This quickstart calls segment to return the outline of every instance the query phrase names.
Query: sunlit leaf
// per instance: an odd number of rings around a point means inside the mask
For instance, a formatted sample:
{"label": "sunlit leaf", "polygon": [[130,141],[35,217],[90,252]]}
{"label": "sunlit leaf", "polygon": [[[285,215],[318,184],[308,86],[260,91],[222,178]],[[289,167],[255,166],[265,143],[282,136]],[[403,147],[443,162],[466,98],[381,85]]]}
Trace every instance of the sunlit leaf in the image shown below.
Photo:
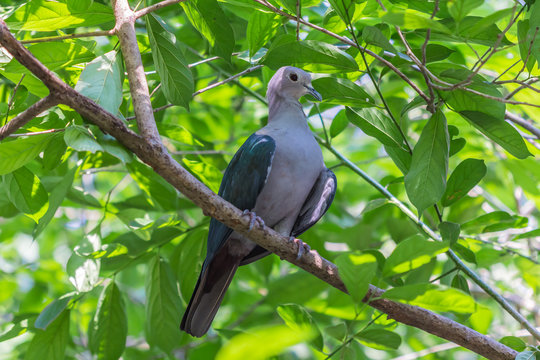
{"label": "sunlit leaf", "polygon": [[39,178],[26,167],[22,167],[12,173],[4,175],[4,185],[8,191],[8,196],[15,207],[33,219],[37,223],[42,216],[46,213],[49,205],[48,195]]}
{"label": "sunlit leaf", "polygon": [[459,200],[469,192],[485,175],[487,171],[487,167],[485,165],[483,160],[473,159],[464,159],[454,170],[448,180],[447,187],[442,199],[442,206],[449,206]]}
{"label": "sunlit leaf", "polygon": [[366,294],[369,288],[369,285],[375,274],[377,267],[377,260],[372,254],[364,253],[351,253],[341,255],[335,259],[335,262],[338,267],[340,276],[345,284],[350,295],[351,295],[355,302],[360,303]]}
{"label": "sunlit leaf", "polygon": [[0,176],[11,172],[25,165],[32,160],[47,147],[52,139],[55,138],[54,134],[43,134],[41,135],[36,135],[18,139],[13,141],[4,141],[0,143]]}
{"label": "sunlit leaf", "polygon": [[70,311],[64,310],[47,328],[46,330],[37,330],[26,352],[25,360],[41,360],[45,359],[52,360],[63,360],[66,347],[68,343],[69,337]]}

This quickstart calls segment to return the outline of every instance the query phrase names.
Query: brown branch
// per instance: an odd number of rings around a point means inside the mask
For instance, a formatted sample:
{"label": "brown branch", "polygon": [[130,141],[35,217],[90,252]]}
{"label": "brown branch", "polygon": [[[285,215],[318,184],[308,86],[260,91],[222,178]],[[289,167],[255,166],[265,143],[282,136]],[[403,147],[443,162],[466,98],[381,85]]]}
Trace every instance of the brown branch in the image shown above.
{"label": "brown branch", "polygon": [[505,114],[505,119],[509,120],[530,132],[530,133],[534,135],[540,140],[540,129],[537,128],[532,124],[526,121],[526,120],[519,116],[510,112],[506,111]]}
{"label": "brown branch", "polygon": [[527,88],[536,92],[540,92],[540,90],[533,87],[531,84],[538,82],[540,79],[536,77],[528,80],[524,82],[517,82],[522,84],[517,88],[504,97],[506,98],[504,99],[509,99],[516,95],[517,93],[526,88]]}
{"label": "brown branch", "polygon": [[144,138],[157,145],[162,143],[155,122],[147,82],[137,41],[134,24],[136,19],[135,14],[131,9],[127,0],[113,0],[116,22],[116,33],[119,39],[125,63],[129,81],[134,110],[137,120],[137,124],[140,132]]}
{"label": "brown branch", "polygon": [[[0,43],[20,62],[28,65],[29,69],[38,77],[50,80],[51,95],[59,98],[60,102],[71,107],[92,123],[98,126],[102,131],[111,135],[133,152],[144,162],[149,165],[162,177],[195,203],[207,215],[211,216],[239,233],[248,237],[259,245],[316,276],[345,293],[346,289],[338,274],[337,267],[313,250],[297,259],[297,245],[266,226],[249,229],[250,219],[242,215],[241,211],[214,193],[176,162],[161,144],[157,144],[142,137],[127,128],[124,122],[99,106],[90,99],[77,92],[59,79],[55,74],[45,71],[42,64],[10,34],[5,22],[0,20]],[[514,359],[517,352],[492,339],[453,321],[424,309],[383,299],[367,300],[380,297],[384,291],[371,285],[365,299],[372,306],[389,315],[389,317],[457,343],[487,358],[499,360]]]}
{"label": "brown branch", "polygon": [[165,0],[147,7],[142,9],[135,12],[135,18],[139,18],[152,12],[160,9],[166,6],[178,3],[186,0]]}
{"label": "brown branch", "polygon": [[4,123],[7,123],[9,117],[9,113],[12,107],[15,100],[15,96],[17,92],[20,85],[24,79],[25,78],[25,74],[22,74],[22,75],[20,79],[16,85],[10,98],[8,102],[8,106],[7,107],[5,121]]}
{"label": "brown branch", "polygon": [[24,40],[21,41],[22,44],[39,43],[43,42],[58,41],[69,39],[81,38],[88,37],[105,36],[109,36],[114,35],[114,29],[109,30],[104,30],[91,32],[72,34],[60,36],[56,36],[39,38]]}
{"label": "brown branch", "polygon": [[0,141],[12,134],[31,120],[37,116],[44,111],[58,104],[59,102],[57,98],[51,95],[49,95],[42,99],[41,99],[19,114],[9,122],[0,128]]}

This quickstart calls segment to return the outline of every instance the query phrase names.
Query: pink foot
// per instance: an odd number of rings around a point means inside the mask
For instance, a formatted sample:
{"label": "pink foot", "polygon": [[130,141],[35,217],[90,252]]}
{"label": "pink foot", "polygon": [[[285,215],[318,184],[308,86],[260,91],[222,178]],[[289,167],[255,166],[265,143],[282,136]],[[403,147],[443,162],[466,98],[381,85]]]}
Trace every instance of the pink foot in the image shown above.
{"label": "pink foot", "polygon": [[298,248],[298,252],[297,259],[298,260],[302,257],[304,253],[309,252],[311,249],[309,245],[301,240],[294,237],[295,236],[290,236],[289,241],[289,242],[293,242],[297,244]]}
{"label": "pink foot", "polygon": [[256,215],[256,213],[252,211],[245,209],[243,212],[243,216],[249,216],[250,220],[249,229],[248,231],[251,231],[253,228],[255,224],[255,222],[258,222],[260,227],[264,227],[265,224],[263,219]]}

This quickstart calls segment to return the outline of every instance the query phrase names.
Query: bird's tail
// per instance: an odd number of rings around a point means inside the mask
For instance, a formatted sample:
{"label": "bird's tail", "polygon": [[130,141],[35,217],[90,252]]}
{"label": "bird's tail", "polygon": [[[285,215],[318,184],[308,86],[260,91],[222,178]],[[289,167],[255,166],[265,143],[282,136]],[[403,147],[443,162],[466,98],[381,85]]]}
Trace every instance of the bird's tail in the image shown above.
{"label": "bird's tail", "polygon": [[241,257],[235,257],[226,251],[219,251],[208,265],[203,267],[188,306],[181,322],[180,329],[196,337],[202,337],[208,330],[218,310],[227,289],[242,259]]}

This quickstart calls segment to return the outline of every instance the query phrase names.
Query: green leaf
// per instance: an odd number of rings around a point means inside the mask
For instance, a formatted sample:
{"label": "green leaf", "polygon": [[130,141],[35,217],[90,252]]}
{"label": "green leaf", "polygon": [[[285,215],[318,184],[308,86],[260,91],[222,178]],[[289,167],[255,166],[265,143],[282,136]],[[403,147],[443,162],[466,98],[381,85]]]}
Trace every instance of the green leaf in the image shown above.
{"label": "green leaf", "polygon": [[300,331],[294,330],[285,325],[272,325],[252,330],[248,333],[241,333],[235,336],[225,343],[216,356],[215,360],[243,360],[247,359],[254,360],[260,360],[267,359],[279,354],[289,347],[300,343],[309,341],[316,335],[309,326]]}
{"label": "green leaf", "polygon": [[384,265],[383,274],[386,277],[404,273],[415,269],[430,262],[436,256],[447,251],[449,247],[449,242],[437,242],[425,240],[422,236],[416,235],[412,237],[402,241],[398,244],[392,253],[387,259]]}
{"label": "green leaf", "polygon": [[413,284],[390,289],[383,294],[382,298],[403,302],[412,305],[422,307],[429,310],[435,311],[452,312],[460,314],[470,314],[476,311],[476,305],[474,299],[469,295],[455,288],[449,288],[441,285],[429,284]]}
{"label": "green leaf", "polygon": [[[426,47],[426,63],[429,63],[443,60],[447,58],[456,51],[445,46],[437,44],[428,44]],[[417,49],[413,51],[416,56],[421,60],[423,56],[421,49]],[[420,97],[418,102],[423,105],[424,103],[424,99]]]}
{"label": "green leaf", "polygon": [[395,11],[386,13],[381,19],[383,23],[387,23],[399,26],[405,29],[410,29],[414,30],[419,29],[432,29],[433,31],[442,33],[446,34],[450,34],[451,32],[446,26],[441,23],[431,19],[427,14],[422,13],[412,10],[408,9],[404,11]]}
{"label": "green leaf", "polygon": [[80,12],[88,10],[89,7],[93,4],[93,0],[67,0],[67,2],[68,8],[70,12]]}
{"label": "green leaf", "polygon": [[403,140],[397,127],[390,118],[383,114],[380,110],[368,108],[364,109],[354,109],[347,107],[345,111],[350,122],[358,127],[368,135],[374,137],[386,146],[397,147],[401,147]]}
{"label": "green leaf", "polygon": [[460,22],[468,13],[477,7],[483,4],[484,0],[448,0],[447,5],[448,10],[450,14],[456,22]]}
{"label": "green leaf", "polygon": [[393,350],[398,349],[401,344],[401,339],[400,335],[394,332],[382,329],[366,329],[355,335],[354,338],[362,344],[375,349],[382,350]]}
{"label": "green leaf", "polygon": [[448,181],[446,189],[442,199],[442,205],[446,207],[449,206],[462,198],[475,186],[476,186],[485,175],[487,171],[487,168],[482,160],[468,158],[461,162],[452,173]]}
{"label": "green leaf", "polygon": [[55,169],[58,165],[62,163],[62,159],[65,153],[66,153],[67,147],[63,138],[63,135],[59,133],[60,134],[54,134],[49,145],[44,149],[43,156],[43,167],[47,170],[51,170]]}
{"label": "green leaf", "polygon": [[178,281],[182,297],[186,303],[188,303],[195,287],[205,254],[203,252],[207,236],[208,229],[206,228],[190,231],[175,248],[172,256],[171,257],[171,266],[175,274]]}
{"label": "green leaf", "polygon": [[65,351],[69,338],[69,327],[70,321],[69,316],[70,312],[65,310],[48,326],[46,330],[37,330],[37,331],[26,351],[25,360],[41,360],[45,359],[50,360],[63,360]]}
{"label": "green leaf", "polygon": [[525,239],[529,238],[540,237],[540,227],[539,229],[535,229],[518,235],[516,236],[512,239],[513,241],[521,239]]}
{"label": "green leaf", "polygon": [[24,213],[34,220],[37,223],[41,217],[45,214],[49,206],[47,193],[40,180],[35,174],[25,167],[22,167],[10,174],[4,175],[4,185],[8,191],[8,197],[18,210]]}
{"label": "green leaf", "polygon": [[401,147],[393,146],[384,146],[386,153],[388,154],[399,169],[404,175],[407,174],[410,168],[412,157],[410,153]]}
{"label": "green leaf", "polygon": [[477,111],[460,111],[459,113],[471,124],[486,136],[495,142],[517,158],[524,159],[532,155],[527,148],[524,140],[515,128],[502,119]]}
{"label": "green leaf", "polygon": [[216,0],[195,0],[191,1],[183,2],[181,4],[190,22],[207,40],[213,48],[214,53],[229,62],[235,45],[234,33],[225,14]]}
{"label": "green leaf", "polygon": [[73,125],[68,127],[67,127],[64,133],[64,140],[67,145],[68,146],[78,151],[89,151],[93,153],[97,151],[103,151],[103,149],[88,129],[82,126],[78,125]]}
{"label": "green leaf", "polygon": [[453,277],[451,285],[454,288],[456,288],[468,294],[470,294],[468,283],[465,277],[459,274],[458,274]]}
{"label": "green leaf", "polygon": [[379,47],[390,52],[397,54],[398,51],[392,46],[386,36],[382,32],[379,28],[372,26],[365,26],[362,32],[362,38],[367,44],[371,44]]}
{"label": "green leaf", "polygon": [[11,339],[26,333],[28,329],[27,327],[23,326],[20,324],[16,324],[8,330],[0,334],[0,343]]}
{"label": "green leaf", "polygon": [[69,276],[69,280],[79,292],[88,292],[94,289],[98,282],[101,263],[100,260],[90,259],[85,258],[78,255],[79,252],[90,252],[98,250],[101,245],[101,239],[95,234],[89,234],[79,241],[79,244],[70,257],[66,265],[66,269]]}
{"label": "green leaf", "polygon": [[168,32],[162,24],[160,19],[151,13],[146,18],[147,27],[154,64],[161,80],[162,89],[168,101],[176,105],[185,106],[188,110],[190,101],[194,90],[194,82],[192,74],[185,59],[182,51],[176,42],[174,35]]}
{"label": "green leaf", "polygon": [[34,230],[33,235],[34,239],[38,237],[55,215],[57,210],[62,203],[72,185],[75,173],[79,168],[78,167],[74,167],[69,170],[61,181],[53,189],[50,194],[49,199],[49,205],[46,213],[40,218],[38,223]]}
{"label": "green leaf", "polygon": [[126,164],[131,177],[135,180],[143,192],[148,196],[149,200],[152,205],[158,205],[165,209],[177,209],[179,202],[179,197],[175,188],[161,177],[156,174],[153,170],[146,165],[134,160],[133,162]]}
{"label": "green leaf", "polygon": [[307,328],[311,328],[316,335],[312,342],[313,346],[320,351],[323,351],[324,344],[321,332],[317,325],[307,310],[303,307],[299,305],[295,304],[285,304],[277,307],[277,311],[279,315],[290,328],[297,331],[302,331]]}
{"label": "green leaf", "polygon": [[266,65],[273,69],[277,69],[283,66],[294,66],[301,67],[308,71],[319,72],[333,72],[354,71],[358,71],[358,65],[353,57],[334,46],[330,44],[313,40],[305,40],[298,43],[294,37],[285,35],[275,41],[261,61]]}
{"label": "green leaf", "polygon": [[528,218],[515,215],[511,215],[503,211],[495,211],[480,216],[472,220],[462,224],[462,228],[469,231],[473,230],[479,230],[483,233],[505,230],[511,228],[522,228],[527,226],[528,222]]}
{"label": "green leaf", "polygon": [[333,138],[339,135],[346,128],[349,123],[349,121],[346,115],[345,110],[340,110],[340,111],[333,119],[330,128],[330,137]]}
{"label": "green leaf", "polygon": [[456,223],[445,221],[444,221],[439,224],[439,230],[441,234],[443,241],[453,244],[458,240],[460,232],[460,225]]}
{"label": "green leaf", "polygon": [[81,27],[88,27],[114,21],[114,16],[111,7],[98,3],[94,3],[88,8],[84,10],[76,10],[70,11],[66,3],[41,0],[32,0],[20,7],[10,16],[5,20],[11,30],[53,31],[53,30]]}
{"label": "green leaf", "polygon": [[176,281],[169,265],[160,256],[156,255],[152,260],[150,264],[145,286],[147,297],[145,310],[146,314],[146,321],[145,325],[146,333],[146,338],[149,344],[153,346],[157,346],[168,353],[180,343],[181,334],[179,329],[179,325],[181,320],[180,315],[182,314],[181,301],[177,288]]}
{"label": "green leaf", "polygon": [[338,267],[339,274],[346,286],[349,293],[355,302],[360,303],[366,294],[369,288],[369,285],[375,274],[377,267],[377,260],[372,254],[355,252],[355,253],[342,254],[335,259],[335,262]]}
{"label": "green leaf", "polygon": [[[505,9],[499,10],[482,18],[473,25],[466,33],[470,36],[475,36],[481,33],[500,20],[508,16],[512,16],[514,9],[512,8]],[[478,1],[480,0],[475,0]]]}
{"label": "green leaf", "polygon": [[[29,46],[28,50],[50,70],[55,71],[73,65],[90,61],[96,56],[86,48],[76,43],[51,42],[49,43],[39,43]],[[4,70],[7,72],[20,74],[21,73],[28,73],[29,71],[15,59],[12,59],[9,63],[5,65]]]}
{"label": "green leaf", "polygon": [[351,0],[329,0],[329,2],[338,15],[343,21],[345,24],[349,24],[352,20],[354,15],[355,7],[355,2]]}
{"label": "green leaf", "polygon": [[517,26],[517,32],[519,44],[519,48],[520,56],[523,62],[527,61],[526,67],[530,73],[531,69],[532,70],[537,60],[531,53],[529,56],[529,52],[536,41],[536,37],[534,37],[534,32],[529,31],[530,29],[530,19],[525,19],[518,21]]}
{"label": "green leaf", "polygon": [[35,328],[43,330],[46,330],[49,325],[60,316],[67,307],[71,300],[76,295],[72,293],[73,294],[67,294],[59,298],[54,300],[44,308],[37,318],[34,324]]}
{"label": "green leaf", "polygon": [[120,291],[115,282],[111,281],[103,290],[99,300],[95,314],[90,324],[89,331],[89,347],[92,353],[96,355],[98,359],[109,360],[116,360],[121,356],[125,348],[127,335],[127,317],[125,304]]}
{"label": "green leaf", "polygon": [[208,163],[201,161],[194,161],[183,158],[182,163],[188,170],[213,191],[217,193],[219,189],[221,180],[223,176],[219,169],[212,165]]}
{"label": "green leaf", "polygon": [[50,141],[54,138],[54,134],[43,134],[39,135],[35,135],[24,138],[19,138],[12,141],[4,141],[0,143],[0,175],[7,174],[18,169],[34,159],[39,154],[49,145]]}
{"label": "green leaf", "polygon": [[373,98],[359,86],[348,79],[331,77],[320,77],[313,80],[312,83],[313,87],[321,94],[324,103],[336,104],[340,105],[358,107],[370,107],[375,106]]}
{"label": "green leaf", "polygon": [[277,32],[277,28],[281,25],[281,21],[279,15],[262,11],[254,10],[249,19],[247,29],[247,39],[250,56],[254,56],[261,47],[265,45]]}
{"label": "green leaf", "polygon": [[431,118],[423,129],[417,144],[414,148],[412,158],[410,170],[405,177],[405,187],[408,197],[417,209],[420,217],[424,210],[438,202],[441,198],[445,190],[448,166],[449,148],[449,136],[447,128],[446,118],[439,109]]}
{"label": "green leaf", "polygon": [[84,68],[74,89],[88,97],[113,115],[117,115],[118,111],[123,99],[122,89],[123,85],[124,75],[123,67],[120,54],[113,50],[94,59]]}

